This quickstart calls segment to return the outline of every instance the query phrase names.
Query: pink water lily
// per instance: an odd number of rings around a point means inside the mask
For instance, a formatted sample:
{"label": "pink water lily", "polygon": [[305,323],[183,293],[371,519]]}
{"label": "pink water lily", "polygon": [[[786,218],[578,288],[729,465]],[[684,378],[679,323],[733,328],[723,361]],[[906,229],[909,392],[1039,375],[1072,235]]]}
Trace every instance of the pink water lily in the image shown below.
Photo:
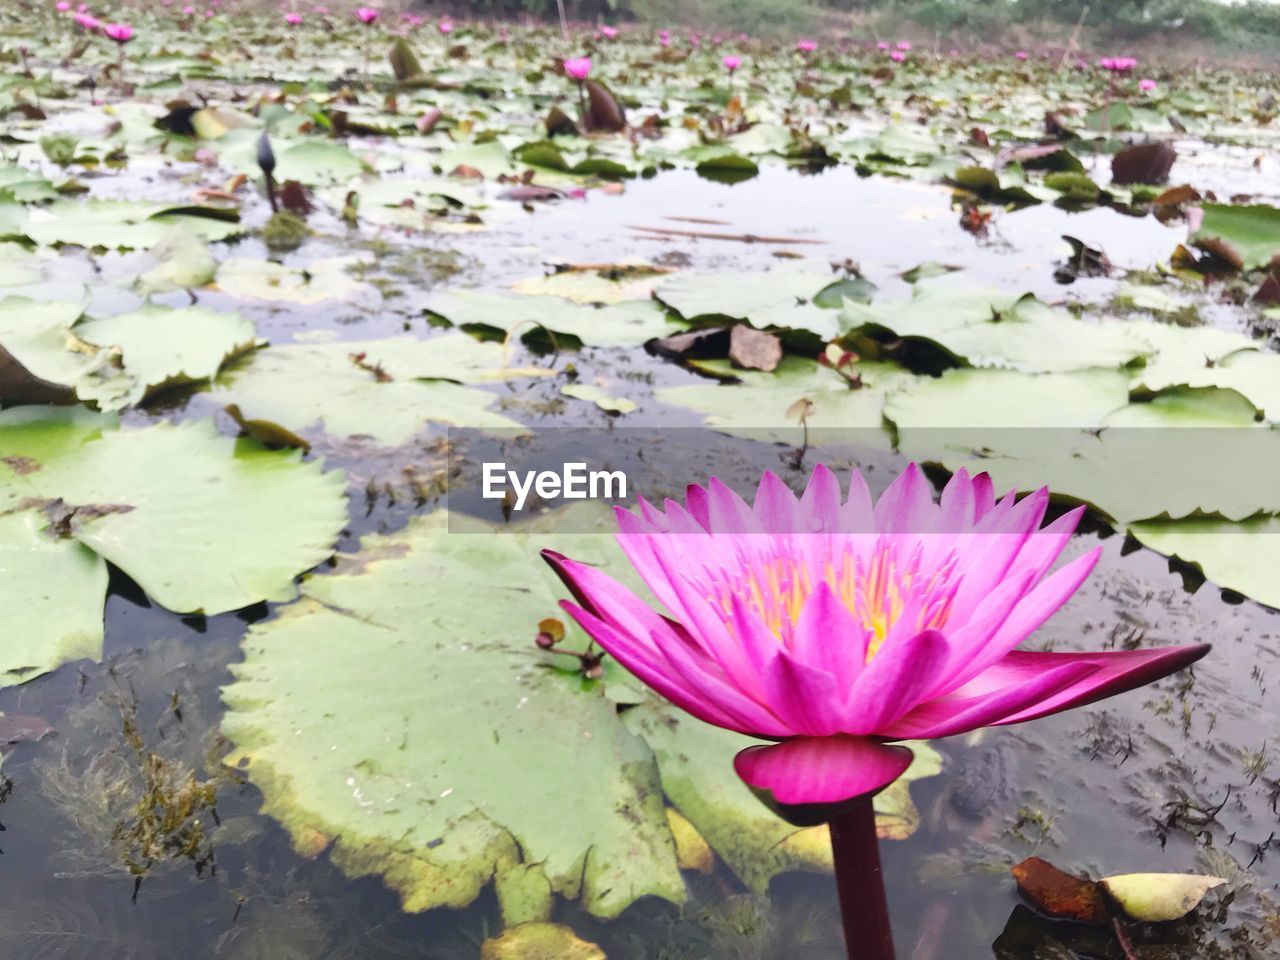
{"label": "pink water lily", "polygon": [[579,81],[585,80],[591,73],[593,64],[591,59],[586,57],[567,59],[563,61],[563,66],[565,74],[572,79]]}
{"label": "pink water lily", "polygon": [[892,61],[900,63],[905,61],[907,57],[907,53],[902,50],[895,50],[890,53],[890,58]]}
{"label": "pink water lily", "polygon": [[1139,81],[1139,88],[1141,92],[1148,93],[1155,91],[1158,85],[1156,80],[1149,78],[1144,78]]}
{"label": "pink water lily", "polygon": [[1012,493],[997,501],[989,476],[957,472],[935,504],[929,482],[913,463],[874,503],[863,476],[854,471],[846,498],[833,471],[819,465],[798,499],[775,474],[765,473],[751,505],[713,477],[707,486],[690,485],[684,505],[668,500],[662,511],[642,500],[636,513],[619,509],[619,542],[629,561],[670,616],[661,615],[607,573],[548,550],[543,554],[575,596],[562,607],[611,655],[665,698],[708,723],[780,743],[748,749],[735,762],[742,779],[784,804],[829,804],[876,792],[903,772],[911,754],[885,741],[951,736],[981,727],[1023,722],[1109,697],[1165,676],[1203,657],[1208,645],[1097,653],[1032,652],[1016,649],[1074,594],[1098,561],[1098,548],[1051,570],[1076,529],[1083,507],[1041,527],[1050,497],[1046,488],[1019,499]]}
{"label": "pink water lily", "polygon": [[442,35],[449,35],[454,29],[453,23],[449,20],[445,19],[440,21],[437,28]]}
{"label": "pink water lily", "polygon": [[111,23],[103,26],[103,33],[110,39],[120,44],[128,43],[134,37],[134,31],[131,25],[124,23]]}
{"label": "pink water lily", "polygon": [[740,57],[733,55],[727,55],[722,58],[722,64],[729,73],[735,72],[740,66],[742,61]]}
{"label": "pink water lily", "polygon": [[1021,61],[1025,61],[1029,59],[1029,55],[1028,51],[1024,50],[1018,50],[1015,54],[1015,58]]}
{"label": "pink water lily", "polygon": [[67,0],[58,0],[54,8],[59,12],[68,12],[71,8],[71,3]]}
{"label": "pink water lily", "polygon": [[359,7],[354,12],[354,16],[363,23],[368,24],[372,24],[379,18],[380,14],[378,10],[370,7]]}
{"label": "pink water lily", "polygon": [[599,33],[607,39],[612,40],[617,38],[619,32],[617,28],[605,25],[599,28]]}
{"label": "pink water lily", "polygon": [[286,23],[293,26],[299,25],[303,22],[303,18],[302,14],[295,12],[288,12],[284,14],[283,18]]}
{"label": "pink water lily", "polygon": [[73,19],[76,24],[83,29],[90,31],[97,30],[101,25],[99,21],[92,15],[83,11],[78,11],[73,15]]}
{"label": "pink water lily", "polygon": [[810,39],[804,39],[797,41],[795,46],[798,51],[806,54],[815,52],[818,47],[818,43]]}

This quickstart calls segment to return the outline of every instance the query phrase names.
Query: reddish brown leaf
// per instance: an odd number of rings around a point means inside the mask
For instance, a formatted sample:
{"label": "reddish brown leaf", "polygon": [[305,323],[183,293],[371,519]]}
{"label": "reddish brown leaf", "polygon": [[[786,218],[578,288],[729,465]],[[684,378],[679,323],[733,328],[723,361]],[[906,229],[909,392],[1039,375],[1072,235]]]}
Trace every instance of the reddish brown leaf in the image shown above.
{"label": "reddish brown leaf", "polygon": [[476,168],[464,164],[458,166],[451,171],[448,176],[466,179],[484,179],[484,174]]}
{"label": "reddish brown leaf", "polygon": [[649,346],[655,352],[661,355],[677,359],[692,358],[725,357],[729,344],[728,329],[721,327],[710,327],[677,334],[652,341]]}
{"label": "reddish brown leaf", "polygon": [[729,357],[737,365],[744,368],[771,372],[778,366],[783,354],[781,343],[777,336],[767,332],[758,330],[746,325],[739,325],[732,328],[730,335]]}
{"label": "reddish brown leaf", "polygon": [[1041,858],[1031,857],[1010,868],[1021,894],[1034,908],[1051,917],[1072,920],[1086,924],[1100,925],[1109,922],[1105,898],[1096,882],[1065,873]]}
{"label": "reddish brown leaf", "polygon": [[1280,303],[1280,281],[1275,273],[1269,273],[1252,298],[1253,302],[1268,304],[1275,304]]}
{"label": "reddish brown leaf", "polygon": [[[1229,243],[1221,238],[1210,237],[1196,241],[1195,246],[1207,253],[1220,265],[1235,271],[1243,270],[1244,264],[1241,254]],[[1215,265],[1212,261],[1207,264],[1202,260],[1200,264],[1200,269],[1207,269],[1210,273]]]}
{"label": "reddish brown leaf", "polygon": [[980,128],[975,126],[971,130],[969,134],[969,143],[981,147],[990,147],[991,144],[987,133]]}
{"label": "reddish brown leaf", "polygon": [[553,106],[547,116],[545,125],[548,137],[563,135],[575,136],[579,134],[578,126],[572,118],[558,107]]}
{"label": "reddish brown leaf", "polygon": [[1153,204],[1162,206],[1171,205],[1179,205],[1190,202],[1199,202],[1202,198],[1201,194],[1191,185],[1184,184],[1166,189],[1153,200]]}
{"label": "reddish brown leaf", "polygon": [[588,97],[585,125],[588,131],[621,132],[627,126],[623,109],[611,92],[599,82],[588,79],[582,82]]}
{"label": "reddish brown leaf", "polygon": [[285,209],[299,216],[305,216],[313,209],[308,194],[304,186],[297,180],[287,180],[280,185],[279,200]]}
{"label": "reddish brown leaf", "polygon": [[1059,139],[1075,139],[1076,134],[1069,126],[1063,113],[1058,111],[1049,111],[1045,113],[1044,126],[1046,134]]}
{"label": "reddish brown leaf", "polygon": [[1177,157],[1176,150],[1169,144],[1162,142],[1154,142],[1129,146],[1119,151],[1112,159],[1113,182],[1117,184],[1161,184],[1167,181],[1173,164]]}

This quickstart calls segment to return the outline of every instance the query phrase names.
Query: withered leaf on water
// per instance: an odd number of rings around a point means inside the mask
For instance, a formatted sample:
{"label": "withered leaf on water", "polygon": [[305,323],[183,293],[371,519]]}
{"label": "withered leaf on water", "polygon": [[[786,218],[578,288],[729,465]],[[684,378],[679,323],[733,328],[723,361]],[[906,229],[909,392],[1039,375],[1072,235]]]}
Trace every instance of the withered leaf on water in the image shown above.
{"label": "withered leaf on water", "polygon": [[299,216],[304,216],[312,211],[312,206],[306,189],[298,180],[288,180],[281,184],[279,192],[279,201],[285,209]]}
{"label": "withered leaf on water", "polygon": [[587,113],[584,119],[587,132],[621,132],[627,126],[623,109],[611,92],[599,82],[589,79],[582,82],[587,94]]}
{"label": "withered leaf on water", "polygon": [[1011,870],[1020,892],[1031,905],[1044,914],[1059,919],[1068,919],[1083,923],[1099,925],[1108,922],[1108,913],[1105,900],[1097,882],[1068,874],[1039,857],[1031,857],[1015,865]]}
{"label": "withered leaf on water", "polygon": [[548,137],[553,137],[562,135],[569,136],[575,136],[579,134],[578,125],[572,118],[557,106],[553,106],[546,117],[545,126]]}
{"label": "withered leaf on water", "polygon": [[1153,142],[1129,146],[1119,151],[1112,159],[1113,184],[1161,184],[1167,181],[1172,167],[1177,157],[1176,149],[1164,142]]}
{"label": "withered leaf on water", "polygon": [[1275,273],[1269,273],[1259,288],[1253,295],[1252,300],[1257,303],[1270,304],[1280,303],[1280,281]]}
{"label": "withered leaf on water", "polygon": [[782,358],[783,350],[779,338],[773,334],[740,324],[732,328],[730,335],[729,357],[737,365],[744,368],[771,372],[776,369]]}
{"label": "withered leaf on water", "polygon": [[653,351],[661,355],[677,359],[684,358],[696,358],[723,357],[727,355],[729,344],[728,329],[723,327],[710,327],[681,333],[651,341],[650,346]]}
{"label": "withered leaf on water", "polygon": [[1103,878],[1099,883],[1131,919],[1151,923],[1166,922],[1180,919],[1197,908],[1209,891],[1229,883],[1225,878],[1188,874],[1151,873],[1120,875]]}

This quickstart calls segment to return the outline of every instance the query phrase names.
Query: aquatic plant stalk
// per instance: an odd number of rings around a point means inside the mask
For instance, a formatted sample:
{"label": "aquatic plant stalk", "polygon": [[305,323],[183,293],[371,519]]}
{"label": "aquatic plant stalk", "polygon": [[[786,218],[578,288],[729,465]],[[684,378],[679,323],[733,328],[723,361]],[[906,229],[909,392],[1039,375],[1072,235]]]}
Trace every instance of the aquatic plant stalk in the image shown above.
{"label": "aquatic plant stalk", "polygon": [[873,802],[868,797],[830,820],[831,839],[841,916],[850,960],[895,960],[887,899],[880,860]]}

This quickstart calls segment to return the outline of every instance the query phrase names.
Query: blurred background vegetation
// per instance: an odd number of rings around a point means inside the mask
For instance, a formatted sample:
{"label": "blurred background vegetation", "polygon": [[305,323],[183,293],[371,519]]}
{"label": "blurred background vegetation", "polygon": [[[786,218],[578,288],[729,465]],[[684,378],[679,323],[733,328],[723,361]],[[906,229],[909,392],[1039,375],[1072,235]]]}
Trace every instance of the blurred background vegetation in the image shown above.
{"label": "blurred background vegetation", "polygon": [[[1218,52],[1280,54],[1280,3],[1249,0],[1231,3],[1218,0],[900,0],[563,0],[568,16],[574,20],[622,22],[631,20],[660,25],[740,30],[762,35],[789,32],[860,29],[878,36],[905,31],[919,39],[935,38],[940,43],[968,42],[970,48],[1024,42],[1065,43],[1087,7],[1082,38],[1086,47],[1111,47],[1124,42],[1153,43],[1191,55],[1213,48]],[[470,16],[527,16],[554,18],[557,14],[556,0],[456,0],[427,6]]]}

